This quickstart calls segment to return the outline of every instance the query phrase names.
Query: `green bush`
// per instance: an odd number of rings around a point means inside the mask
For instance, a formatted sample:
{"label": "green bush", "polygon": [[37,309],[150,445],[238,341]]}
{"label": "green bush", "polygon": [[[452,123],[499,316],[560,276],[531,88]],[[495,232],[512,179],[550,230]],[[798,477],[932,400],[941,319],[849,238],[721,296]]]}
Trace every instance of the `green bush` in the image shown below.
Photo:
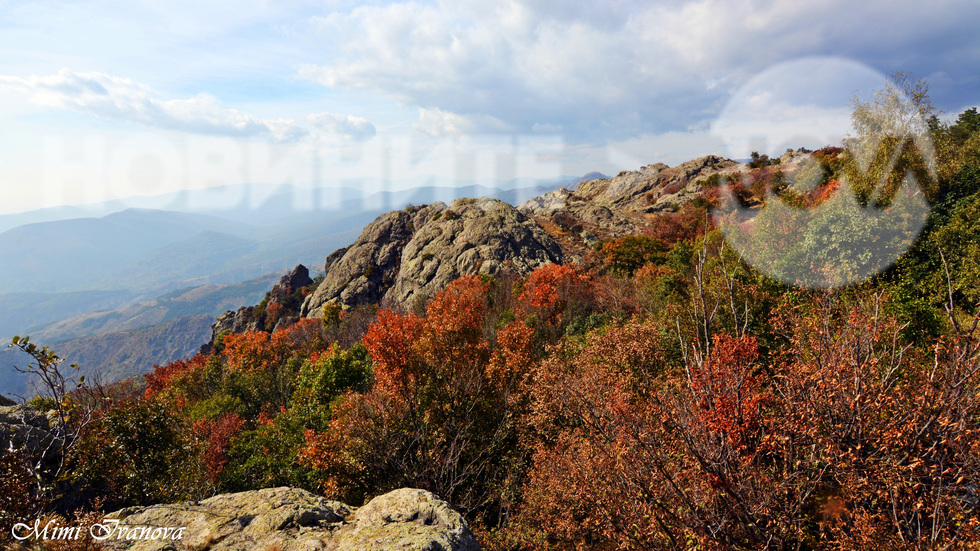
{"label": "green bush", "polygon": [[360,341],[344,351],[337,345],[332,345],[329,351],[304,362],[297,377],[293,403],[293,407],[315,404],[326,405],[348,390],[365,391],[370,388],[372,381],[371,359],[364,345]]}
{"label": "green bush", "polygon": [[106,506],[109,510],[125,506],[150,504],[200,498],[209,491],[197,459],[198,447],[192,435],[189,423],[162,403],[142,400],[111,409],[87,430],[71,457],[72,470],[70,478],[77,494],[93,497],[103,496],[107,499]]}

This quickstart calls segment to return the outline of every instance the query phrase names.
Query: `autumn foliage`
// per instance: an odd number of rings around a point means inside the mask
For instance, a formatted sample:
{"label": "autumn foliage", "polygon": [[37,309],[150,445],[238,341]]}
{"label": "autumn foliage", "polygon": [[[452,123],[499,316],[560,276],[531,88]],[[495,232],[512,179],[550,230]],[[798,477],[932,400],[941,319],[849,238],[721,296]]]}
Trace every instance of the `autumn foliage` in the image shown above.
{"label": "autumn foliage", "polygon": [[774,377],[762,377],[756,338],[718,335],[703,365],[673,365],[664,354],[655,324],[636,321],[593,338],[575,355],[557,354],[542,364],[537,373],[531,421],[538,444],[525,492],[526,504],[509,537],[528,542],[533,549],[649,549],[687,546],[880,549],[974,540],[979,523],[968,500],[970,480],[978,474],[976,421],[963,416],[978,413],[978,359],[966,360],[976,345],[972,335],[936,347],[931,366],[897,338],[899,326],[880,314],[880,304],[873,299],[851,304],[824,299],[801,309],[789,308],[779,317],[795,344],[771,366]]}
{"label": "autumn foliage", "polygon": [[211,482],[216,484],[229,461],[228,453],[232,440],[242,428],[243,420],[236,413],[226,413],[213,420],[204,419],[194,423],[193,429],[205,443],[202,456],[202,462],[205,468],[206,475]]}
{"label": "autumn foliage", "polygon": [[[870,280],[834,290],[808,290],[782,284],[748,266],[713,226],[708,208],[718,199],[719,175],[701,196],[672,213],[652,214],[645,232],[608,240],[580,265],[545,264],[527,275],[462,276],[412,312],[393,308],[328,306],[322,319],[306,319],[278,329],[225,335],[212,353],[153,367],[140,389],[110,395],[71,395],[72,412],[88,413],[91,420],[69,462],[71,476],[57,482],[79,500],[101,499],[114,506],[185,500],[272,485],[299,486],[357,506],[370,497],[404,486],[431,490],[463,512],[485,548],[498,551],[700,549],[961,549],[980,540],[980,320],[975,289],[980,254],[969,240],[980,203],[980,161],[957,155],[938,185],[936,208],[923,235],[896,265]],[[751,174],[733,176],[747,202],[767,200],[775,189],[800,209],[830,200],[842,182],[841,150],[825,149],[814,156],[812,189],[788,189],[771,162],[760,163]],[[0,470],[8,494],[28,487],[23,458],[5,455]],[[766,221],[777,246],[793,247],[783,218]],[[5,512],[30,510],[30,502],[6,496],[0,502]],[[266,313],[281,321],[277,307],[269,303]],[[50,506],[68,512],[66,498]]]}
{"label": "autumn foliage", "polygon": [[144,394],[145,398],[152,398],[156,396],[165,389],[169,387],[176,379],[201,368],[203,366],[206,359],[204,355],[199,354],[188,360],[176,360],[161,366],[154,366],[154,370],[144,376],[146,383]]}
{"label": "autumn foliage", "polygon": [[660,240],[647,236],[641,235],[639,236],[626,236],[609,241],[603,244],[602,251],[604,266],[616,273],[632,276],[639,269],[648,263],[663,263],[666,246]]}
{"label": "autumn foliage", "polygon": [[498,486],[511,475],[512,465],[502,459],[516,451],[516,427],[514,415],[522,403],[515,391],[530,364],[532,330],[514,320],[497,331],[487,329],[489,284],[476,276],[458,279],[428,303],[424,317],[382,311],[363,339],[375,363],[376,386],[368,393],[348,393],[337,405],[328,431],[306,433],[307,445],[300,453],[301,461],[322,473],[326,493],[353,499],[375,490],[409,486],[430,488],[467,509],[498,516],[502,501]]}

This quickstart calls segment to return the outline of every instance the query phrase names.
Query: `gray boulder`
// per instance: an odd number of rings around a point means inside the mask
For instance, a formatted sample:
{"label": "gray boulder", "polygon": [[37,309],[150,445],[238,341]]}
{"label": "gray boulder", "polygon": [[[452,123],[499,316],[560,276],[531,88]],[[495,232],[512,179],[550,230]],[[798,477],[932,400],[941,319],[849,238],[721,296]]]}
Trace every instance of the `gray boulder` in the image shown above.
{"label": "gray boulder", "polygon": [[[47,452],[46,456],[48,460],[54,460],[63,445],[63,437],[57,426],[57,417],[52,413],[44,413],[27,404],[17,404],[6,406],[0,406],[0,451],[5,453],[8,449],[23,450],[31,455]],[[52,416],[55,422],[52,424]]]}
{"label": "gray boulder", "polygon": [[340,551],[351,551],[364,549],[438,551],[479,551],[479,546],[461,515],[433,494],[424,490],[403,488],[378,497],[355,512],[351,524],[337,532],[333,549]]}
{"label": "gray boulder", "polygon": [[482,273],[493,275],[507,271],[524,275],[547,263],[560,263],[564,260],[561,247],[547,232],[512,206],[497,199],[480,198],[476,199],[458,199],[448,206],[441,202],[387,213],[368,226],[354,244],[327,257],[325,279],[303,305],[302,314],[307,317],[322,317],[322,306],[330,302],[346,306],[370,303],[388,303],[410,308],[419,300],[429,298],[459,276]]}

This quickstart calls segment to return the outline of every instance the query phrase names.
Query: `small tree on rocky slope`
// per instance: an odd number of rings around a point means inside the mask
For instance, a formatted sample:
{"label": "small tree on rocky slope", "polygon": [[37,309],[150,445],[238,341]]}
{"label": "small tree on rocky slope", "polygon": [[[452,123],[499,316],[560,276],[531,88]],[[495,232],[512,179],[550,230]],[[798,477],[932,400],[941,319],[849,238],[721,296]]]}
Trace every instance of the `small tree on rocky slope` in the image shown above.
{"label": "small tree on rocky slope", "polygon": [[[22,406],[15,410],[20,434],[11,435],[5,453],[11,457],[20,457],[19,471],[33,481],[29,492],[17,497],[31,504],[24,512],[39,513],[49,504],[61,497],[59,493],[69,454],[78,442],[83,430],[92,421],[92,408],[75,399],[69,392],[84,383],[84,376],[80,376],[77,381],[62,369],[64,360],[46,346],[40,347],[27,337],[14,336],[8,348],[17,348],[30,357],[30,361],[26,367],[14,366],[14,370],[32,377],[38,388],[38,395],[32,401],[36,407]],[[78,365],[72,364],[70,368],[77,371]],[[7,467],[14,469],[9,460]]]}

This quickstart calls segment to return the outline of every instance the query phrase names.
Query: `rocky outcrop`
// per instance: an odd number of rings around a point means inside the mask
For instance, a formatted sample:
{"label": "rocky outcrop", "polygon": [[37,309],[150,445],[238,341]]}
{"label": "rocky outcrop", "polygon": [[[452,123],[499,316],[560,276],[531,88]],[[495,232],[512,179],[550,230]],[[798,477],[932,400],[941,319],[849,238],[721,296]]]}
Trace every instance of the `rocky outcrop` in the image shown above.
{"label": "rocky outcrop", "polygon": [[[462,516],[430,492],[414,489],[401,489],[375,498],[359,509],[320,497],[300,489],[282,487],[217,496],[203,501],[129,508],[108,514],[105,518],[118,520],[113,536],[105,540],[107,549],[125,549],[133,551],[175,549],[194,549],[227,550],[255,549],[352,551],[357,550],[406,550],[479,551],[479,546]],[[146,534],[158,529],[157,539],[146,539]],[[163,528],[181,529],[178,540],[174,530],[164,533]],[[104,525],[115,526],[114,522],[103,521]]]}
{"label": "rocky outcrop", "polygon": [[573,198],[573,192],[569,189],[563,188],[531,198],[519,205],[518,209],[522,212],[527,214],[552,215],[556,212],[564,209],[570,198]]}
{"label": "rocky outcrop", "polygon": [[480,548],[462,516],[433,494],[424,490],[403,488],[376,498],[358,510],[354,514],[350,525],[338,531],[335,541],[337,550],[371,549],[440,550],[478,551]]}
{"label": "rocky outcrop", "polygon": [[550,216],[564,209],[574,212],[586,204],[596,207],[604,207],[618,214],[645,213],[674,209],[693,199],[701,190],[700,183],[713,173],[727,173],[740,166],[737,162],[714,155],[709,155],[672,167],[662,163],[654,163],[633,171],[622,171],[615,178],[597,179],[582,183],[575,191],[561,190],[530,199],[518,207],[523,213]]}
{"label": "rocky outcrop", "polygon": [[442,202],[387,213],[368,226],[354,244],[327,257],[325,279],[303,305],[302,314],[307,317],[321,317],[323,305],[333,302],[346,306],[369,303],[390,303],[409,308],[418,300],[432,296],[454,279],[463,275],[482,273],[493,275],[506,271],[525,274],[546,263],[561,263],[564,257],[561,248],[543,229],[512,206],[497,199],[481,198],[477,199],[458,199],[448,206]]}
{"label": "rocky outcrop", "polygon": [[305,296],[303,289],[312,286],[314,282],[309,276],[309,270],[304,265],[297,265],[290,273],[282,277],[278,284],[273,287],[269,294],[269,300],[266,310],[267,318],[272,315],[272,305],[279,305],[279,309],[271,323],[266,318],[266,326],[271,325],[273,331],[283,327],[288,327],[300,319],[301,315],[300,311]]}
{"label": "rocky outcrop", "polygon": [[638,233],[659,213],[676,210],[702,193],[703,182],[713,174],[728,174],[741,166],[738,162],[716,156],[707,156],[672,167],[658,162],[608,178],[596,173],[586,175],[574,190],[559,189],[528,200],[516,208],[495,198],[457,199],[450,205],[440,202],[386,213],[367,226],[355,243],[326,256],[324,279],[300,305],[290,304],[272,324],[266,316],[268,304],[287,304],[278,289],[298,289],[303,283],[290,274],[272,290],[266,304],[224,313],[213,325],[211,343],[201,348],[206,354],[221,333],[260,329],[273,330],[294,323],[299,317],[320,318],[327,303],[348,307],[370,303],[411,309],[435,294],[458,276],[480,273],[494,275],[508,270],[522,276],[547,263],[577,262],[587,258],[600,241]]}
{"label": "rocky outcrop", "polygon": [[530,199],[519,205],[518,210],[535,220],[559,241],[566,256],[572,258],[583,256],[600,240],[614,238],[639,232],[647,225],[652,215],[676,210],[699,195],[702,190],[702,183],[712,174],[724,174],[735,170],[740,166],[737,162],[712,155],[693,160],[672,168],[662,163],[654,163],[633,171],[624,171],[612,178],[598,178],[581,183],[575,190],[561,189]]}
{"label": "rocky outcrop", "polygon": [[309,276],[308,268],[300,264],[287,274],[283,276],[277,284],[273,286],[260,306],[244,306],[235,311],[225,311],[212,325],[211,340],[200,348],[205,355],[211,351],[219,335],[226,333],[237,334],[252,330],[269,329],[275,330],[283,327],[287,327],[299,320],[303,297],[302,289],[312,286],[314,282]]}
{"label": "rocky outcrop", "polygon": [[584,183],[577,188],[575,195],[580,198],[589,200],[596,205],[627,207],[637,198],[658,185],[662,171],[670,169],[666,164],[657,163],[644,166],[637,170],[620,172],[616,177],[602,180],[595,180]]}
{"label": "rocky outcrop", "polygon": [[628,204],[629,208],[640,211],[657,213],[676,210],[699,195],[703,189],[703,184],[711,174],[727,175],[740,169],[742,165],[735,161],[714,155],[710,155],[686,162],[672,168],[663,168],[658,174],[656,184],[653,188],[643,194],[642,199],[634,196]]}
{"label": "rocky outcrop", "polygon": [[254,311],[254,306],[244,306],[235,311],[229,310],[218,317],[211,327],[212,329],[211,337],[208,343],[201,347],[201,353],[208,354],[212,349],[219,335],[223,333],[231,333],[236,334],[260,328],[260,321],[255,318]]}
{"label": "rocky outcrop", "polygon": [[[23,450],[32,455],[37,454],[45,450],[56,452],[61,448],[62,439],[60,433],[52,425],[49,415],[27,404],[15,404],[0,406],[0,449],[4,452],[10,449]],[[13,402],[5,399],[5,403]]]}

